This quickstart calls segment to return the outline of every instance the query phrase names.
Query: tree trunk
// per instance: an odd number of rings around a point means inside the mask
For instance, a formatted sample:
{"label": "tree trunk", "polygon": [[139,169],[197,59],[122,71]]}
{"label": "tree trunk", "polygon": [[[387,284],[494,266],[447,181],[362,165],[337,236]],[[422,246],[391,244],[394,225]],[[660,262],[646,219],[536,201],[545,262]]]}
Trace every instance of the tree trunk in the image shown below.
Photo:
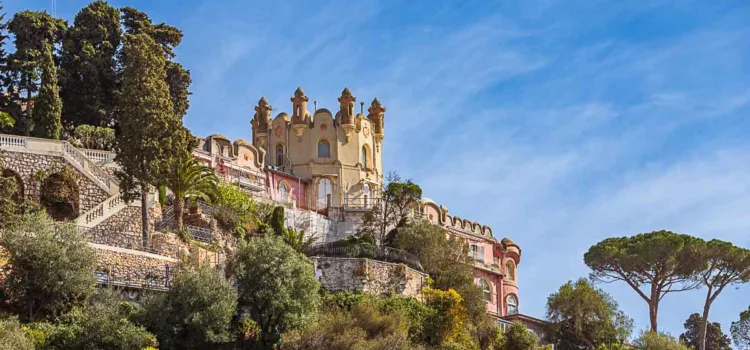
{"label": "tree trunk", "polygon": [[[26,119],[25,132],[25,136],[30,136],[31,126],[33,115],[32,117],[31,98],[31,90],[29,86],[27,86],[26,109]],[[29,81],[26,82],[30,85]],[[30,77],[26,79],[30,80]]]}
{"label": "tree trunk", "polygon": [[711,286],[709,285],[704,305],[703,312],[702,318],[703,317],[700,327],[699,340],[699,350],[706,350],[706,341],[709,311],[711,303],[712,302],[710,297],[712,292]]}
{"label": "tree trunk", "polygon": [[182,229],[183,225],[183,205],[184,199],[176,195],[175,194],[173,212],[174,216],[176,229]]}
{"label": "tree trunk", "polygon": [[654,332],[658,332],[657,322],[658,306],[658,299],[656,299],[652,298],[649,302],[649,307],[650,327],[650,331]]}
{"label": "tree trunk", "polygon": [[150,239],[148,221],[148,207],[147,194],[148,196],[147,187],[145,184],[141,184],[141,203],[142,225],[143,247],[150,247]]}

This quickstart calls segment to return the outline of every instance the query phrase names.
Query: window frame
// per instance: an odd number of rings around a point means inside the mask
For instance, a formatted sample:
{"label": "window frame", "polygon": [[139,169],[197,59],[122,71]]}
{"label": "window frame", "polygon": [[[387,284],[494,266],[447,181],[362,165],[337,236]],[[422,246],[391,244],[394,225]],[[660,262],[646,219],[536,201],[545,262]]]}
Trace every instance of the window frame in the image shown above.
{"label": "window frame", "polygon": [[[506,297],[506,314],[509,315],[519,314],[518,298],[513,294],[508,294]],[[511,310],[511,306],[513,306],[513,310]],[[512,299],[513,303],[510,303]]]}
{"label": "window frame", "polygon": [[482,290],[484,298],[486,301],[492,303],[493,298],[492,297],[492,287],[490,283],[486,280],[484,279],[479,279],[479,285]]}
{"label": "window frame", "polygon": [[[320,158],[331,158],[331,145],[329,141],[325,139],[321,139],[318,143],[317,150],[317,157]],[[326,155],[323,155],[321,151],[321,146],[325,144]]]}

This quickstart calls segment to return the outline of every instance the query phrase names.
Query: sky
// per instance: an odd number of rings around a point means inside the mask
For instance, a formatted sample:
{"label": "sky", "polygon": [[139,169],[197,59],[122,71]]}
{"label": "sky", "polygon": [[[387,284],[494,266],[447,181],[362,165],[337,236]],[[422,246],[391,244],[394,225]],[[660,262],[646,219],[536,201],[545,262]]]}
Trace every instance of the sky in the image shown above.
{"label": "sky", "polygon": [[[251,138],[250,120],[259,97],[266,96],[277,112],[290,112],[292,92],[300,85],[319,108],[337,109],[337,98],[345,86],[367,106],[377,96],[385,106],[384,166],[418,182],[428,197],[450,209],[448,213],[491,226],[496,238],[509,237],[523,248],[519,273],[521,313],[544,318],[546,297],[565,282],[589,275],[582,256],[590,246],[605,238],[665,229],[709,239],[718,238],[750,249],[750,1],[472,1],[280,1],[112,0],[113,6],[132,6],[147,12],[153,20],[180,27],[186,36],[177,50],[177,60],[192,72],[191,107],[184,121],[194,134],[204,136],[218,132],[232,138]],[[701,312],[705,290],[669,294],[660,305],[659,328],[678,336],[689,313]],[[750,285],[727,289],[712,306],[710,320],[720,322],[724,331],[750,303]],[[616,283],[600,285],[618,301],[622,310],[635,319],[637,330],[648,328],[648,306],[628,286]],[[53,10],[51,0],[4,0],[5,11],[13,13],[21,9]],[[70,21],[87,0],[56,0],[55,14]]]}

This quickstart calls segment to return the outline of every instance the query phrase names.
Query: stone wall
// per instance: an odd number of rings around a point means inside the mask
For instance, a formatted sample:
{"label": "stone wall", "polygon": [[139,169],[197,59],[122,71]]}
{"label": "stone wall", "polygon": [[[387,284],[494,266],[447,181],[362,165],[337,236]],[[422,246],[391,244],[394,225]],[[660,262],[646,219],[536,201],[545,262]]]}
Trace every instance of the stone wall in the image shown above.
{"label": "stone wall", "polygon": [[79,190],[79,216],[110,197],[109,194],[79,171],[74,167],[70,166],[65,159],[59,156],[55,156],[16,152],[10,151],[3,151],[4,166],[16,173],[20,176],[23,182],[24,192],[24,198],[38,204],[40,200],[40,189],[41,185],[38,174],[42,171],[48,175],[59,171],[65,166],[74,173]]}
{"label": "stone wall", "polygon": [[112,281],[128,282],[131,284],[143,284],[148,283],[157,286],[166,287],[168,275],[167,270],[172,271],[179,266],[179,260],[148,253],[120,248],[109,247],[96,244],[92,244],[95,249],[97,260],[96,274],[100,280],[106,278]]}
{"label": "stone wall", "polygon": [[313,257],[316,275],[321,283],[322,287],[330,291],[359,291],[382,295],[398,295],[421,298],[420,291],[425,285],[427,275],[401,264],[378,261],[369,259],[359,258]]}

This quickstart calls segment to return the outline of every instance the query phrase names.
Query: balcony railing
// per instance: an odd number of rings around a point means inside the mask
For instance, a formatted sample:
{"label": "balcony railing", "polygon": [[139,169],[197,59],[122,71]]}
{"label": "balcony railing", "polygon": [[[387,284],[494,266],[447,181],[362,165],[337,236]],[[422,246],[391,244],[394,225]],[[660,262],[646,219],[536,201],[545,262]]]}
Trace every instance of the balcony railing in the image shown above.
{"label": "balcony railing", "polygon": [[380,204],[381,200],[380,198],[375,198],[363,196],[357,197],[348,197],[348,196],[344,198],[344,210],[371,210],[376,207]]}
{"label": "balcony railing", "polygon": [[418,257],[408,252],[390,247],[379,247],[369,244],[353,244],[333,242],[334,243],[327,243],[315,244],[308,248],[306,255],[311,256],[342,257],[353,258],[367,258],[375,260],[398,263],[402,263],[418,271],[423,271],[421,263]]}
{"label": "balcony railing", "polygon": [[170,288],[170,266],[166,265],[158,267],[146,268],[141,268],[129,266],[115,265],[100,266],[94,273],[95,279],[98,284],[121,287],[152,290],[165,291]]}

